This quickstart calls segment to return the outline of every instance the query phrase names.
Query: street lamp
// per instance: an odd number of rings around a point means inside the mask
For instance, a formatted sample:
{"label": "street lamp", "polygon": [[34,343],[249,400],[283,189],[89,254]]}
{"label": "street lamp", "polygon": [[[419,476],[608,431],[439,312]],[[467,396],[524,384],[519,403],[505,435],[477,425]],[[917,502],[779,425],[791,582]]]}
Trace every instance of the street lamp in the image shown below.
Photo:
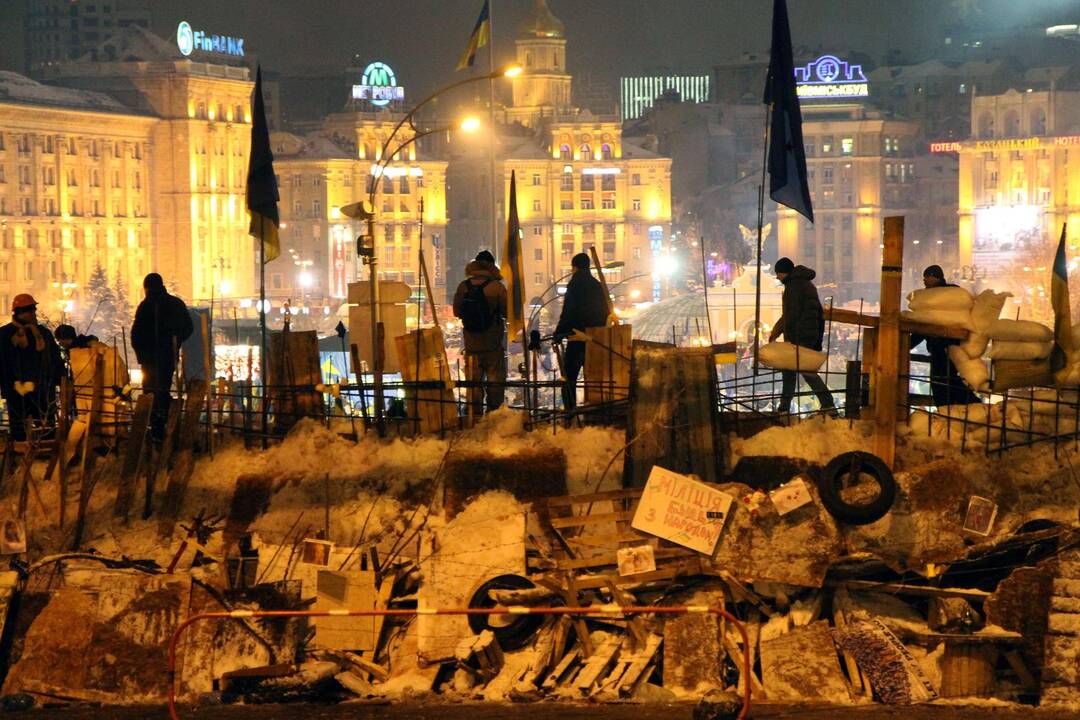
{"label": "street lamp", "polygon": [[[358,253],[369,268],[369,300],[371,311],[371,342],[373,362],[373,401],[376,424],[380,435],[384,435],[383,414],[383,384],[381,359],[379,355],[378,329],[380,321],[379,302],[379,288],[374,240],[375,200],[385,169],[393,158],[398,156],[405,147],[421,138],[446,129],[442,128],[418,133],[412,119],[419,110],[437,97],[466,84],[504,77],[512,78],[522,73],[521,65],[513,64],[487,74],[459,80],[433,92],[408,111],[395,126],[384,143],[379,161],[373,169],[368,196],[368,208],[363,207],[363,203],[354,203],[341,209],[342,215],[367,221],[366,243],[359,243]],[[399,131],[407,122],[415,134],[407,141],[399,145],[391,156],[390,150],[391,144]],[[462,131],[471,132],[479,127],[479,120],[467,120],[461,124]]]}

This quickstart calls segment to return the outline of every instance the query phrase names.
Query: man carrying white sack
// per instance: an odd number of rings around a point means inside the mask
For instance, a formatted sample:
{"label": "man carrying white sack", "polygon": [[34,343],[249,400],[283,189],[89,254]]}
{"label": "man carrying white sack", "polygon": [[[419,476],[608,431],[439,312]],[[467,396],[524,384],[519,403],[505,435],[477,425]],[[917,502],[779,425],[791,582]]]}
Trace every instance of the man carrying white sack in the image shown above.
{"label": "man carrying white sack", "polygon": [[[930,358],[930,384],[935,406],[940,407],[956,404],[965,404],[980,403],[981,399],[966,386],[948,355],[948,350],[951,345],[960,344],[959,340],[941,337],[912,334],[910,344],[911,349],[925,341],[927,352]],[[930,265],[923,272],[923,283],[926,288],[945,287],[956,287],[946,282],[942,268],[937,265]]]}
{"label": "man carrying white sack", "polygon": [[[784,286],[782,301],[782,316],[776,323],[768,339],[773,343],[782,333],[786,342],[821,352],[825,325],[824,314],[817,290],[812,281],[816,275],[814,270],[801,265],[797,266],[787,257],[782,257],[775,263],[774,270],[777,278]],[[801,372],[803,378],[818,398],[822,411],[834,417],[837,413],[829,388],[816,372]],[[795,370],[781,370],[782,380],[782,390],[779,408],[780,412],[789,412],[794,397],[797,379]]]}

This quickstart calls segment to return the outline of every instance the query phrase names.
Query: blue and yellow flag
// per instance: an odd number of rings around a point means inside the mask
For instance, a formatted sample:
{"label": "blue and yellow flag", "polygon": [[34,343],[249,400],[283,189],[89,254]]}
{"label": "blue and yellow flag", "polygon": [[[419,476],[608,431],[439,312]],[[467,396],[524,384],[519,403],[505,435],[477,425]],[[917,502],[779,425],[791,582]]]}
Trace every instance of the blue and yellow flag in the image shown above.
{"label": "blue and yellow flag", "polygon": [[1054,324],[1055,346],[1050,357],[1051,368],[1055,373],[1068,365],[1073,346],[1069,287],[1068,282],[1068,267],[1066,251],[1066,233],[1067,225],[1063,225],[1062,231],[1053,266],[1051,281],[1051,300],[1054,313]]}
{"label": "blue and yellow flag", "polygon": [[523,310],[525,303],[523,279],[522,240],[516,201],[516,176],[512,170],[509,194],[507,232],[502,257],[501,272],[507,287],[507,320],[508,336],[513,339],[518,332],[523,332],[524,315]]}
{"label": "blue and yellow flag", "polygon": [[479,49],[488,43],[490,39],[490,17],[489,0],[485,0],[482,10],[470,38],[469,43],[456,69],[461,70],[473,66]]}
{"label": "blue and yellow flag", "polygon": [[249,234],[261,241],[262,246],[261,259],[264,265],[280,255],[279,227],[280,223],[278,207],[279,195],[262,92],[261,66],[257,70],[253,101],[251,140],[246,195],[247,206],[251,217]]}

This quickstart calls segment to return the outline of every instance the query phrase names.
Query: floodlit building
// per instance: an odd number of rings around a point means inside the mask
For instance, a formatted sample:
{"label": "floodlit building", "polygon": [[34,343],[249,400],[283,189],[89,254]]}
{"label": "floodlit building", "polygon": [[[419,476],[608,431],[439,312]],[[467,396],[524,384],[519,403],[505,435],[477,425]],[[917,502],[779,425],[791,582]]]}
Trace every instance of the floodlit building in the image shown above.
{"label": "floodlit building", "polygon": [[1063,225],[1067,225],[1071,257],[1075,257],[1080,229],[1080,161],[1080,89],[1074,75],[1061,68],[1030,71],[1023,90],[1011,89],[999,94],[976,96],[972,101],[970,140],[934,145],[936,153],[959,153],[959,228],[961,269],[969,276],[999,290],[1009,290],[1032,305],[1048,310],[1037,296],[1048,286],[1048,267]]}
{"label": "floodlit building", "polygon": [[257,292],[255,281],[257,268],[246,207],[246,179],[250,141],[252,79],[247,67],[228,64],[224,55],[196,50],[187,58],[178,47],[139,28],[132,28],[99,47],[100,56],[120,59],[66,63],[48,69],[49,80],[61,85],[104,92],[128,107],[151,116],[150,143],[148,228],[153,250],[151,268],[162,273],[188,301],[207,302],[212,298],[229,304],[252,298]]}
{"label": "floodlit building", "polygon": [[[868,96],[867,80],[860,67],[827,54],[796,70],[803,115],[803,132],[815,219],[813,224],[787,207],[777,206],[778,254],[816,269],[818,288],[834,285],[837,302],[861,298],[876,301],[880,276],[882,218],[891,215],[913,216],[916,212],[916,186],[915,159],[919,129],[916,123],[887,117],[863,100]],[[906,234],[905,250],[916,247],[922,240],[912,233]]]}
{"label": "floodlit building", "polygon": [[[602,265],[614,265],[604,272],[618,304],[656,300],[667,291],[666,276],[672,269],[668,254],[671,226],[671,160],[625,139],[617,115],[602,116],[570,106],[572,77],[566,72],[564,27],[542,0],[537,0],[517,31],[516,56],[525,71],[513,80],[513,102],[504,109],[507,126],[499,129],[496,172],[504,187],[502,198],[507,198],[512,171],[517,177],[517,206],[523,232],[523,264],[526,297],[536,306],[557,298],[559,286],[567,281],[572,255],[595,248]],[[486,217],[482,209],[490,207],[490,190],[483,178],[490,176],[486,140],[451,148],[450,228],[457,264],[450,270],[451,284],[463,276],[464,263],[482,247],[490,247],[490,225],[472,219]],[[506,216],[502,206],[496,210],[501,218]]]}
{"label": "floodlit building", "polygon": [[0,71],[0,306],[7,309],[14,294],[31,291],[42,306],[43,314],[51,318],[79,310],[87,280],[99,264],[112,281],[122,280],[129,288],[141,286],[142,275],[153,267],[152,226],[154,129],[160,120],[151,114],[134,110],[101,93],[46,86],[14,73]]}

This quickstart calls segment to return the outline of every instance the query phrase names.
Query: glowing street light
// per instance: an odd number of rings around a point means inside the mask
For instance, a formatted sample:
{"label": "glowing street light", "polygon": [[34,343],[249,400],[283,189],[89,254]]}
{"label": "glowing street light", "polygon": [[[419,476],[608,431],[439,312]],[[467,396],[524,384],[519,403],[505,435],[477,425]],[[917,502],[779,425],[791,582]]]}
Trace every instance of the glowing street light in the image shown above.
{"label": "glowing street light", "polygon": [[473,133],[480,129],[481,125],[481,122],[479,118],[475,116],[467,116],[460,122],[459,129],[467,133]]}
{"label": "glowing street light", "polygon": [[311,287],[313,284],[313,277],[311,273],[307,271],[304,271],[299,274],[298,280],[301,287],[306,289]]}

